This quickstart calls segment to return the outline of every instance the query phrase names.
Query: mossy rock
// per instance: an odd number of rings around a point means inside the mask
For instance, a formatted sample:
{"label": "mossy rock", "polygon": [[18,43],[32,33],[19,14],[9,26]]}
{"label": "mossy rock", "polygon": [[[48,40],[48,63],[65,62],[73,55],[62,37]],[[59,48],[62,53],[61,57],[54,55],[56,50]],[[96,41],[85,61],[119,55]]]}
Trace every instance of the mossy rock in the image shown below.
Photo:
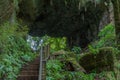
{"label": "mossy rock", "polygon": [[84,69],[88,72],[90,72],[94,70],[97,72],[99,72],[107,70],[107,71],[115,69],[114,68],[114,53],[113,48],[109,47],[107,47],[99,49],[99,52],[95,54],[91,53],[87,53],[83,55],[79,61],[80,65],[83,66]]}
{"label": "mossy rock", "polygon": [[54,52],[51,56],[51,58],[53,58],[61,60],[65,60],[69,58],[76,58],[76,54],[75,53],[62,50],[61,50]]}
{"label": "mossy rock", "polygon": [[59,55],[63,55],[67,52],[63,50],[58,50],[60,51],[57,51],[53,53],[52,52],[52,56]]}
{"label": "mossy rock", "polygon": [[73,71],[84,72],[85,73],[86,72],[84,68],[77,62],[75,58],[69,57],[71,58],[69,58],[65,60],[64,61],[63,63],[65,64],[64,69],[67,71]]}
{"label": "mossy rock", "polygon": [[84,68],[77,62],[75,58],[68,58],[66,61],[66,63],[70,63],[71,65],[74,69],[74,71],[77,71],[86,72]]}
{"label": "mossy rock", "polygon": [[54,59],[54,58],[59,60],[63,63],[65,64],[64,67],[65,70],[69,71],[73,71],[86,72],[84,68],[80,65],[76,59],[76,54],[75,53],[62,50],[55,52],[51,55],[51,58]]}

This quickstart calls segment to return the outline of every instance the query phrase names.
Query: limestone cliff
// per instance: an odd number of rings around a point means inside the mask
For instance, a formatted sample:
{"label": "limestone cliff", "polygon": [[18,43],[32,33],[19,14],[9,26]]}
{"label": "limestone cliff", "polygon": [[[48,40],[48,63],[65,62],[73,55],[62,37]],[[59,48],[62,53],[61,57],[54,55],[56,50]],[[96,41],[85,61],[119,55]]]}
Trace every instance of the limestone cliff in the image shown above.
{"label": "limestone cliff", "polygon": [[[101,26],[99,26],[102,19],[103,16],[104,18],[104,12],[107,12],[108,8],[103,1],[97,1],[95,2],[91,0],[50,0],[1,0],[0,3],[2,8],[0,8],[0,22],[4,22],[2,21],[10,19],[13,23],[15,18],[22,21],[23,23],[24,24],[29,26],[30,30],[30,34],[36,36],[42,36],[46,34],[56,37],[62,37],[64,36],[68,38],[68,43],[70,47],[74,45],[77,46],[86,47],[92,40],[93,42],[93,37],[95,40]],[[105,18],[108,19],[108,17]],[[107,15],[109,15],[108,13]]]}

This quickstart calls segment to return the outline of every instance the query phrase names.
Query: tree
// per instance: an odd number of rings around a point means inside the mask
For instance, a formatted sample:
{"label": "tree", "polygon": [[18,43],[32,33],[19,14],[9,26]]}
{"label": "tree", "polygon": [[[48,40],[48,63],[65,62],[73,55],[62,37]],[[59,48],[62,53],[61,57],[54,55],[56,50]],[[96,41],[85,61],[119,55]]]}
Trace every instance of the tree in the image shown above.
{"label": "tree", "polygon": [[119,46],[120,44],[120,0],[112,0],[113,5],[114,9],[114,13],[115,25],[116,32],[117,38],[117,42]]}

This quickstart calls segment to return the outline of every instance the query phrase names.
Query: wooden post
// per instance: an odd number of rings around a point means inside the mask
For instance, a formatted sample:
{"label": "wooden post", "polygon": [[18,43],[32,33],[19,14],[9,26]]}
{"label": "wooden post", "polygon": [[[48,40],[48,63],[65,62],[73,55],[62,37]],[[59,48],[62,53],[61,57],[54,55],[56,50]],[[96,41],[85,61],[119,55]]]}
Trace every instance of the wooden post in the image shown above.
{"label": "wooden post", "polygon": [[39,80],[46,80],[46,62],[49,56],[49,52],[50,48],[49,50],[49,45],[48,45],[44,47],[41,46],[40,55],[40,62],[39,75]]}
{"label": "wooden post", "polygon": [[42,59],[43,55],[42,56],[43,52],[43,48],[41,44],[40,53],[40,60],[39,73],[39,80],[42,80],[42,61],[43,57]]}

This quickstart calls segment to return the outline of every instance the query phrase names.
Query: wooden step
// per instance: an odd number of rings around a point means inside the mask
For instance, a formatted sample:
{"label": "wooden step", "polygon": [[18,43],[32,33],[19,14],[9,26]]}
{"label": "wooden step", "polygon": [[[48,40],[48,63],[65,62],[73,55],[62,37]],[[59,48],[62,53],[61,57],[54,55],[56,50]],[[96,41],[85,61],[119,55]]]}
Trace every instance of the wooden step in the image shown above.
{"label": "wooden step", "polygon": [[[40,57],[39,57],[34,60],[35,61],[30,62],[22,67],[21,70],[21,71],[17,79],[18,80],[38,80],[39,72],[40,61]],[[46,77],[46,73],[45,75],[46,69],[45,70],[46,65],[44,64],[46,64],[43,60],[42,71],[43,72],[42,76],[44,76],[42,80],[47,80],[45,79]]]}
{"label": "wooden step", "polygon": [[28,67],[24,67],[20,70],[39,70],[39,65],[30,65]]}
{"label": "wooden step", "polygon": [[18,76],[17,80],[38,80],[38,75],[21,75],[19,76]]}
{"label": "wooden step", "polygon": [[[29,64],[34,65],[38,65],[40,63],[40,59],[36,60],[32,62],[28,63],[29,66]],[[25,66],[26,66],[26,65],[25,64]]]}
{"label": "wooden step", "polygon": [[22,71],[21,74],[24,75],[38,75],[39,73],[39,71]]}

